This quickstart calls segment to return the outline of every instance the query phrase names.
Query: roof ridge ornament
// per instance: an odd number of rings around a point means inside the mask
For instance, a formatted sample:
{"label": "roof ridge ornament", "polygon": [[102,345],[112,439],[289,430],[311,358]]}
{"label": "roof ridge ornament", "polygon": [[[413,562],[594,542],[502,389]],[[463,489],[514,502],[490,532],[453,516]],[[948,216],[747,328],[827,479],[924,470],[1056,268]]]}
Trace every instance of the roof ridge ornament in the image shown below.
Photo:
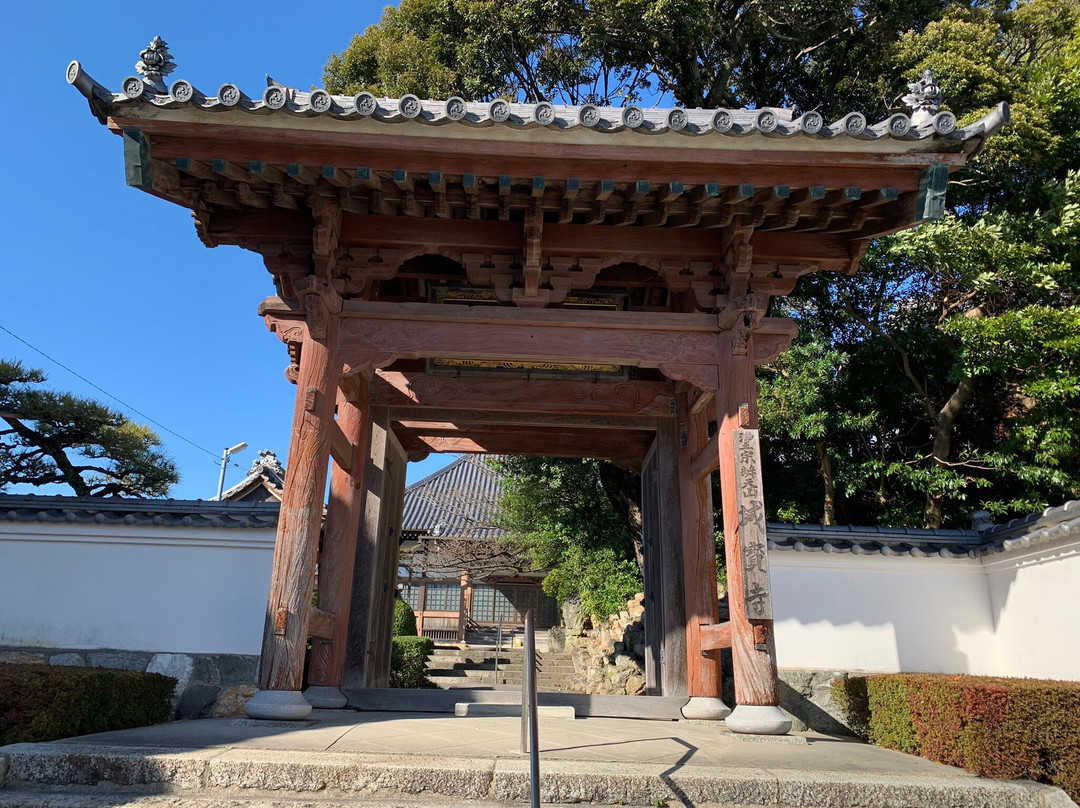
{"label": "roof ridge ornament", "polygon": [[903,96],[901,100],[912,109],[911,123],[917,127],[932,123],[935,115],[939,112],[943,99],[941,89],[936,81],[932,69],[925,69],[917,81],[908,83],[909,93]]}
{"label": "roof ridge ornament", "polygon": [[140,58],[135,67],[136,72],[143,77],[144,81],[160,94],[168,94],[163,78],[175,70],[176,64],[168,49],[167,43],[159,36],[155,36],[146,49],[140,52]]}

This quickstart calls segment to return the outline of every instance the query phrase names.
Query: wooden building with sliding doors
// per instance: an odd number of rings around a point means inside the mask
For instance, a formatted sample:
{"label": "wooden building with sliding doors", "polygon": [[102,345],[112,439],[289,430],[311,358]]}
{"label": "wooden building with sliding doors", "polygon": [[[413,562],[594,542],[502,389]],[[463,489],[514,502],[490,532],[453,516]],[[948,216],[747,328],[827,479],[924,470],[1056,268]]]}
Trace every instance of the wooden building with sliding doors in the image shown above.
{"label": "wooden building with sliding doors", "polygon": [[[931,76],[911,85],[913,111],[871,125],[857,112],[830,123],[814,111],[608,108],[404,98],[346,97],[273,85],[251,96],[229,82],[209,94],[182,80],[164,85],[174,66],[164,42],[156,38],[116,93],[72,62],[66,77],[89,101],[91,112],[121,140],[128,184],[192,210],[197,236],[209,247],[232,243],[257,254],[271,275],[274,293],[258,307],[269,329],[286,344],[296,401],[262,650],[258,693],[247,709],[256,718],[302,718],[311,707],[300,692],[306,641],[312,638],[310,703],[336,705],[385,681],[405,462],[434,451],[511,453],[605,458],[641,472],[644,504],[649,670],[653,692],[685,699],[687,716],[722,718],[718,648],[732,647],[737,708],[726,720],[736,732],[784,733],[789,725],[779,708],[763,509],[757,455],[755,366],[783,352],[796,333],[793,321],[767,316],[770,297],[789,293],[799,276],[818,270],[854,273],[870,239],[942,215],[947,178],[1008,118],[1005,106],[964,128],[945,110]],[[720,467],[732,618],[717,622],[710,472]],[[329,490],[317,607],[310,603],[329,465]]]}
{"label": "wooden building with sliding doors", "polygon": [[543,592],[541,585],[547,571],[534,571],[530,562],[514,553],[505,543],[506,534],[500,519],[504,476],[488,455],[464,454],[449,465],[410,485],[405,491],[402,527],[403,536],[399,590],[416,614],[418,634],[440,641],[489,642],[496,638],[501,627],[508,635],[523,630],[527,611],[533,611],[536,630],[547,630],[559,622],[558,602]]}

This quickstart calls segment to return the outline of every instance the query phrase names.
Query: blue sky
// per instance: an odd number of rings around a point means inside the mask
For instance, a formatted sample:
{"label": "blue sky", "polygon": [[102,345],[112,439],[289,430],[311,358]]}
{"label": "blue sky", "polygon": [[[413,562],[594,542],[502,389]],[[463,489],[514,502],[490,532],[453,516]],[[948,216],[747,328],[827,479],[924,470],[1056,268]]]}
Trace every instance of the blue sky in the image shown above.
{"label": "blue sky", "polygon": [[[211,498],[216,492],[221,448],[245,441],[250,447],[234,459],[245,470],[259,449],[269,448],[286,458],[294,389],[283,377],[288,358],[283,345],[267,332],[255,309],[274,290],[259,257],[234,247],[207,249],[199,242],[188,211],[125,186],[121,141],[92,118],[84,98],[63,80],[68,61],[78,59],[90,75],[113,90],[133,71],[139,53],[156,34],[167,41],[178,67],[169,80],[184,78],[211,96],[222,83],[233,82],[254,98],[262,93],[267,72],[280,82],[304,88],[321,83],[322,66],[331,52],[345,47],[353,34],[378,20],[385,2],[297,4],[241,2],[130,3],[108,2],[17,3],[8,5],[0,31],[0,96],[6,115],[0,134],[7,191],[0,199],[5,250],[0,262],[0,325],[207,452],[156,426],[183,476],[171,495],[180,498]],[[0,357],[20,359],[47,372],[51,386],[119,405],[0,330]],[[423,463],[409,465],[410,483],[453,459],[449,455],[433,455]],[[226,485],[242,479],[242,469],[231,467]],[[46,493],[71,493],[61,486]]]}

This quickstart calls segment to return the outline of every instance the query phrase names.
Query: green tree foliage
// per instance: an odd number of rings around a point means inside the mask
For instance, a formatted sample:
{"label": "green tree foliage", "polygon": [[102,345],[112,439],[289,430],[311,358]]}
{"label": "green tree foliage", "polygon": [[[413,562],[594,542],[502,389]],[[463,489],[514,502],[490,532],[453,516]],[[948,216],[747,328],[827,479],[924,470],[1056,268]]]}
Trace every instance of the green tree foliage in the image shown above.
{"label": "green tree foliage", "polygon": [[604,617],[625,607],[625,601],[643,586],[635,555],[633,536],[604,490],[597,461],[563,460],[544,458],[506,458],[498,462],[507,478],[502,505],[503,526],[508,532],[507,542],[515,553],[530,561],[536,570],[549,570],[543,584],[544,591],[561,603],[575,596],[580,597],[584,613]]}
{"label": "green tree foliage", "polygon": [[902,33],[938,17],[942,0],[861,0],[856,5],[844,0],[777,0],[749,3],[719,0],[402,0],[400,5],[387,7],[380,22],[354,37],[346,49],[330,57],[324,71],[324,83],[331,92],[354,93],[363,90],[392,97],[408,93],[439,99],[457,94],[469,100],[487,100],[499,96],[526,101],[623,104],[663,94],[688,107],[731,107],[747,105],[792,105],[836,115],[857,107],[871,113],[887,106],[895,88],[876,75],[880,54]]}
{"label": "green tree foliage", "polygon": [[78,496],[126,495],[163,497],[179,478],[174,462],[160,449],[161,440],[150,428],[133,422],[121,413],[90,399],[41,388],[46,379],[42,371],[27,367],[16,361],[0,360],[0,489],[13,484],[45,485],[55,483],[68,484]]}
{"label": "green tree foliage", "polygon": [[[999,517],[1017,516],[1080,495],[1080,457],[1076,449],[1080,407],[1077,384],[1080,271],[1077,220],[1080,167],[1080,9],[1069,0],[1035,0],[1007,7],[953,5],[940,20],[900,38],[889,60],[908,75],[933,68],[952,108],[963,121],[980,117],[1001,100],[1012,103],[1014,125],[996,137],[949,186],[951,210],[944,219],[876,242],[854,278],[817,276],[806,279],[782,307],[801,322],[804,345],[763,372],[762,413],[771,439],[787,447],[785,469],[773,462],[766,480],[773,512],[829,519],[829,510],[812,502],[828,502],[828,479],[814,469],[813,447],[831,460],[837,519],[857,523],[962,525],[973,508],[985,507]],[[795,356],[820,344],[847,357],[839,374],[812,396],[792,390],[783,375]],[[846,414],[826,423],[832,406]]]}

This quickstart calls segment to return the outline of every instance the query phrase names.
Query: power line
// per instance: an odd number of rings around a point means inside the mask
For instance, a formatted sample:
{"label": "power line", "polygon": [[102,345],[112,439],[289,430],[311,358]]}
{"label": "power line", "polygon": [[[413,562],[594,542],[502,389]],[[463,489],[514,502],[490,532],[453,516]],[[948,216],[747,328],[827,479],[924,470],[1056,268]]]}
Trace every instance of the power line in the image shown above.
{"label": "power line", "polygon": [[[186,437],[178,433],[129,404],[118,398],[84,376],[43,351],[0,324],[0,329],[13,338],[98,391],[127,409],[157,426],[164,431],[200,450],[210,455],[216,465],[220,463],[220,455],[198,444]],[[237,468],[243,468],[233,460],[230,464]]]}

